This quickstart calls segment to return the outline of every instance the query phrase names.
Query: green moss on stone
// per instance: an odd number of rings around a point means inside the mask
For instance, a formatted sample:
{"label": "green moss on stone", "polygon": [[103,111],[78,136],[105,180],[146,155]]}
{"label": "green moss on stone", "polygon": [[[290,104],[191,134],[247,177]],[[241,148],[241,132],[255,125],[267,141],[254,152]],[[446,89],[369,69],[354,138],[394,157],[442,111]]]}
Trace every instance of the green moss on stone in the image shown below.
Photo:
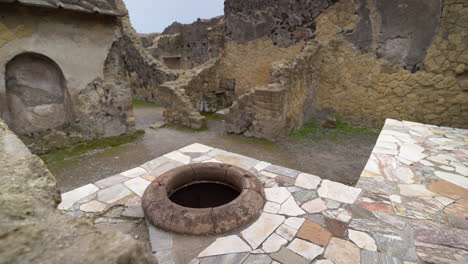
{"label": "green moss on stone", "polygon": [[133,101],[133,105],[135,108],[152,107],[161,107],[161,105],[160,104],[144,102],[139,100],[134,99]]}

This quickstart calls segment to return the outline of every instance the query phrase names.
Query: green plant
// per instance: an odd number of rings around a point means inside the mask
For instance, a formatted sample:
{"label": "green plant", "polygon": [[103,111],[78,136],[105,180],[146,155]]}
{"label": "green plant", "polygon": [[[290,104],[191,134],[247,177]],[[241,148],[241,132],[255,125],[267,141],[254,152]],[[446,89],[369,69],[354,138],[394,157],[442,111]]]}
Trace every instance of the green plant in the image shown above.
{"label": "green plant", "polygon": [[201,115],[202,115],[208,120],[222,120],[224,119],[223,116],[220,115],[216,113],[202,112],[201,111]]}
{"label": "green plant", "polygon": [[134,99],[133,101],[133,105],[135,108],[152,107],[161,107],[161,105],[155,103],[151,103],[145,102],[138,100]]}

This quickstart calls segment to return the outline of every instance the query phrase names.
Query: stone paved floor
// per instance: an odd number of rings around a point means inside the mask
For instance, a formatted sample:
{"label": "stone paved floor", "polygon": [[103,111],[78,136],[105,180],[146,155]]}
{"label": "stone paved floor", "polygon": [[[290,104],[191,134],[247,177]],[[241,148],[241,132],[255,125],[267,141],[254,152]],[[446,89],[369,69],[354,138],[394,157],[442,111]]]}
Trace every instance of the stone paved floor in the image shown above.
{"label": "stone paved floor", "polygon": [[388,119],[356,187],[351,187],[312,175],[199,144],[194,144],[170,153],[144,164],[139,167],[63,194],[60,209],[77,216],[90,216],[99,224],[107,223],[117,225],[133,219],[142,219],[141,196],[151,181],[163,173],[179,165],[200,162],[225,162],[244,168],[256,174],[265,186],[266,203],[260,217],[250,225],[234,232],[216,237],[193,237],[171,234],[149,225],[149,233],[152,249],[161,264],[172,263],[208,264],[213,263],[251,264],[256,263],[284,263],[347,264],[359,263],[372,264],[394,263],[399,264],[421,263],[468,264],[468,131]]}

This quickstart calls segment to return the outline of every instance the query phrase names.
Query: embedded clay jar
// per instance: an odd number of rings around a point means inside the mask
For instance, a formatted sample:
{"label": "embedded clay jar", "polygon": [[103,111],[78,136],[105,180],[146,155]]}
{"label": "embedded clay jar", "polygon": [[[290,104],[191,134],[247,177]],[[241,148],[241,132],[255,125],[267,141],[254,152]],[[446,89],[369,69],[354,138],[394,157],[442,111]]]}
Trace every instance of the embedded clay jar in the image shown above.
{"label": "embedded clay jar", "polygon": [[183,234],[199,235],[208,234],[221,234],[238,228],[251,222],[258,217],[265,202],[263,187],[259,181],[252,173],[232,165],[217,163],[199,163],[178,167],[165,173],[152,182],[143,195],[142,205],[146,218],[155,226],[165,230]]}

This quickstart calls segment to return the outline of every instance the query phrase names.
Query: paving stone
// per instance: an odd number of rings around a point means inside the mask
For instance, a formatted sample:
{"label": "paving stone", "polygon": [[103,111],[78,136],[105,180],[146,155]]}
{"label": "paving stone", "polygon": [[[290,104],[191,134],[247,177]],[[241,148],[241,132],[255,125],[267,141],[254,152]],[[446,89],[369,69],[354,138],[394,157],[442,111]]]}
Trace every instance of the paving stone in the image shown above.
{"label": "paving stone", "polygon": [[200,259],[200,264],[238,264],[243,262],[249,255],[248,253],[237,253],[235,254],[229,254],[220,256],[216,256],[208,257]]}
{"label": "paving stone", "polygon": [[198,264],[201,262],[199,260],[195,258],[196,259],[192,259],[188,264]]}
{"label": "paving stone", "polygon": [[215,150],[209,152],[209,156],[210,156],[215,159],[222,162],[240,167],[246,170],[250,170],[252,168],[260,162],[259,160],[254,159],[241,155],[225,151],[224,150],[214,149]]}
{"label": "paving stone", "polygon": [[313,222],[309,220],[306,220],[303,224],[299,230],[297,234],[297,237],[307,240],[317,245],[322,246],[327,246],[332,236],[332,234],[326,229],[320,225]]}
{"label": "paving stone", "polygon": [[388,214],[383,212],[373,212],[373,215],[379,219],[401,230],[403,230],[404,229],[406,225],[406,221],[400,217],[396,216],[392,214]]}
{"label": "paving stone", "polygon": [[388,155],[380,154],[376,153],[370,156],[374,159],[373,163],[375,163],[375,170],[377,170],[379,175],[380,173],[386,180],[399,182],[400,183],[410,184],[414,183],[414,174],[411,169],[406,166],[402,166],[402,164],[392,156]]}
{"label": "paving stone", "polygon": [[375,242],[373,238],[366,233],[349,229],[348,232],[349,239],[353,242],[360,248],[365,249],[371,251],[377,251],[377,247]]}
{"label": "paving stone", "polygon": [[278,175],[267,171],[261,171],[260,174],[269,178],[274,178],[278,177]]}
{"label": "paving stone", "polygon": [[293,180],[295,179],[287,176],[277,175],[279,176],[275,177],[275,181],[277,182],[279,186],[285,187],[289,187],[294,186],[295,181]]}
{"label": "paving stone", "polygon": [[402,264],[404,263],[400,260],[396,258],[382,254],[377,252],[365,250],[361,250],[361,264]]}
{"label": "paving stone", "polygon": [[296,170],[291,169],[275,165],[271,165],[264,169],[267,170],[265,171],[271,172],[276,174],[290,177],[295,178],[299,175],[300,172]]}
{"label": "paving stone", "polygon": [[256,171],[261,171],[265,169],[266,168],[272,164],[264,161],[262,161],[260,162],[256,165],[255,164],[254,169],[258,170]]}
{"label": "paving stone", "polygon": [[349,227],[350,228],[361,231],[373,234],[378,233],[383,234],[394,235],[398,235],[399,230],[394,227],[394,226],[384,222],[377,219],[367,218],[355,218],[350,222]]}
{"label": "paving stone", "polygon": [[214,149],[213,148],[202,144],[197,143],[193,143],[195,144],[192,144],[183,148],[179,149],[179,152],[186,153],[205,153],[210,151]]}
{"label": "paving stone", "polygon": [[312,263],[314,264],[334,264],[332,261],[328,260],[318,260],[314,262]]}
{"label": "paving stone", "polygon": [[442,179],[447,181],[464,188],[467,189],[468,189],[468,177],[465,177],[457,174],[444,172],[438,171],[436,171],[435,174],[438,177]]}
{"label": "paving stone", "polygon": [[71,212],[66,212],[66,215],[69,215],[75,217],[80,217],[84,215],[85,214],[81,211],[69,211]]}
{"label": "paving stone", "polygon": [[292,194],[297,203],[301,205],[317,197],[318,196],[316,191],[308,190],[303,190],[295,192]]}
{"label": "paving stone", "polygon": [[111,187],[105,189],[98,192],[97,199],[102,202],[104,202],[110,204],[114,203],[123,198],[127,196],[132,194],[133,193],[122,184],[118,184]]}
{"label": "paving stone", "polygon": [[312,189],[316,189],[320,183],[322,179],[317,176],[310,174],[304,173],[300,173],[297,177],[295,181],[295,185],[302,188],[311,190]]}
{"label": "paving stone", "polygon": [[325,250],[323,248],[313,244],[301,239],[296,238],[289,244],[288,249],[292,250],[294,252],[310,261],[314,259],[318,256],[322,254]]}
{"label": "paving stone", "polygon": [[270,258],[271,257],[281,263],[294,264],[308,264],[310,261],[295,253],[289,249],[283,247],[281,250],[275,253],[270,254]]}
{"label": "paving stone", "polygon": [[275,233],[273,233],[263,244],[261,249],[267,253],[271,253],[279,251],[282,246],[287,244],[288,242],[286,239],[280,236]]}
{"label": "paving stone", "polygon": [[441,211],[445,207],[438,201],[430,197],[402,197],[402,204],[393,204],[396,214],[399,215],[410,218],[424,220],[429,219],[433,219],[436,214]]}
{"label": "paving stone", "polygon": [[141,177],[141,178],[151,182],[155,180],[157,178],[149,174],[145,174],[139,177]]}
{"label": "paving stone", "polygon": [[378,248],[379,252],[407,261],[417,261],[416,251],[414,247],[410,244],[404,240],[396,239],[392,237],[374,234],[374,238]]}
{"label": "paving stone", "polygon": [[424,185],[412,184],[399,184],[400,194],[404,196],[409,196],[422,197],[426,196],[431,197],[435,196],[435,194],[427,189]]}
{"label": "paving stone", "polygon": [[305,189],[295,186],[289,186],[291,187],[287,187],[288,191],[292,193],[298,192],[301,191],[309,191],[307,190],[303,190]]}
{"label": "paving stone", "polygon": [[360,202],[359,205],[360,205],[367,210],[373,212],[383,212],[392,214],[394,213],[392,208],[391,204],[376,203],[372,203]]}
{"label": "paving stone", "polygon": [[294,238],[298,231],[298,229],[296,229],[285,224],[282,224],[276,231],[277,234],[289,241],[290,241]]}
{"label": "paving stone", "polygon": [[140,176],[149,173],[145,169],[140,167],[136,167],[136,168],[131,169],[127,171],[121,173],[119,174],[125,177],[132,178],[138,177]]}
{"label": "paving stone", "polygon": [[[137,175],[133,176],[133,177],[137,177],[150,172],[156,169],[162,165],[166,163],[171,161],[170,159],[163,156],[159,157],[143,164],[143,165],[139,166],[147,171],[144,172],[144,174],[143,171],[138,172],[141,174]],[[120,173],[123,175],[129,177],[123,173]],[[158,175],[153,175],[156,176],[160,176]],[[133,170],[128,171],[129,172]],[[129,174],[132,175],[132,173]]]}
{"label": "paving stone", "polygon": [[351,204],[355,202],[362,190],[357,188],[347,186],[343,184],[334,182],[327,180],[323,180],[321,185],[318,191],[319,196],[325,198],[331,199],[339,202]]}
{"label": "paving stone", "polygon": [[116,175],[112,176],[96,182],[94,184],[100,188],[103,189],[107,188],[120,183],[128,180],[128,177],[123,176],[119,175]]}
{"label": "paving stone", "polygon": [[252,254],[264,254],[265,253],[262,249],[258,249],[253,251],[249,252]]}
{"label": "paving stone", "polygon": [[267,200],[273,202],[278,203],[276,204],[281,204],[287,200],[291,195],[291,193],[284,187],[276,187],[274,188],[265,188],[264,190],[266,197]]}
{"label": "paving stone", "polygon": [[175,264],[174,258],[173,254],[171,250],[161,250],[163,251],[159,251],[154,254],[156,257],[158,261],[158,264]]}
{"label": "paving stone", "polygon": [[330,209],[338,209],[341,205],[342,204],[338,202],[333,200],[327,200],[326,202],[326,206]]}
{"label": "paving stone", "polygon": [[149,237],[151,248],[153,253],[160,251],[167,250],[171,250],[173,246],[173,235],[170,233],[162,230],[155,227],[151,224],[147,222],[148,229],[149,233]]}
{"label": "paving stone", "polygon": [[360,264],[360,252],[359,248],[352,243],[348,241],[336,238],[332,238],[325,252],[325,258],[329,259],[336,264]]}
{"label": "paving stone", "polygon": [[203,257],[228,254],[236,253],[249,252],[252,250],[249,245],[248,245],[241,239],[235,235],[231,235],[233,236],[223,237],[217,238],[213,243],[201,252],[198,256],[199,258]]}
{"label": "paving stone", "polygon": [[417,162],[426,157],[428,156],[422,153],[425,149],[422,147],[418,145],[414,144],[401,144],[400,147],[400,152],[399,156],[413,162]]}
{"label": "paving stone", "polygon": [[327,205],[326,205],[325,201],[320,198],[319,198],[312,200],[303,204],[302,207],[304,210],[311,214],[318,213],[328,209]]}
{"label": "paving stone", "polygon": [[179,162],[173,161],[169,161],[165,163],[154,169],[150,171],[150,174],[156,178],[169,171],[180,166],[184,165],[184,164]]}
{"label": "paving stone", "polygon": [[99,189],[98,187],[92,184],[88,184],[88,185],[83,186],[73,190],[65,193],[61,195],[62,202],[58,205],[58,210],[67,210],[72,207],[75,203],[84,198],[100,190]]}
{"label": "paving stone", "polygon": [[[420,242],[433,244],[447,246],[457,248],[462,248],[468,251],[468,230],[441,227],[441,226],[432,227],[429,225],[425,225],[421,224],[414,227],[414,239]],[[468,214],[468,212],[465,213]]]}
{"label": "paving stone", "polygon": [[347,230],[348,224],[344,222],[342,222],[338,220],[329,218],[325,218],[325,223],[326,227],[332,234],[335,237],[346,239],[347,237]]}
{"label": "paving stone", "polygon": [[299,229],[302,225],[305,220],[304,218],[294,217],[290,217],[286,219],[285,224],[296,229]]}
{"label": "paving stone", "polygon": [[84,212],[94,213],[103,212],[107,207],[107,205],[101,202],[94,200],[91,201],[80,205],[80,210]]}
{"label": "paving stone", "polygon": [[276,203],[267,201],[263,209],[264,212],[275,214],[278,213],[281,207],[282,206]]}
{"label": "paving stone", "polygon": [[445,264],[463,264],[467,263],[468,257],[466,250],[447,247],[439,245],[437,245],[417,242],[415,243],[418,257],[424,261],[428,263]]}
{"label": "paving stone", "polygon": [[437,196],[439,197],[434,197],[434,199],[435,199],[441,203],[445,206],[447,206],[453,203],[455,201],[451,199],[443,196]]}
{"label": "paving stone", "polygon": [[428,190],[432,191],[433,192],[438,193],[453,199],[457,200],[464,197],[468,197],[468,189],[459,186],[454,184],[447,181],[440,180],[432,183],[427,186]]}
{"label": "paving stone", "polygon": [[173,152],[168,153],[163,156],[174,161],[179,162],[185,164],[189,164],[191,160],[190,156],[180,153],[182,152],[177,151],[173,151]]}
{"label": "paving stone", "polygon": [[327,217],[330,218],[332,218],[343,222],[350,223],[348,222],[352,219],[352,215],[348,211],[343,208],[340,208],[336,210],[331,210],[323,211],[322,214]]}
{"label": "paving stone", "polygon": [[252,254],[248,256],[248,258],[241,264],[270,264],[272,261],[271,257],[265,254],[260,254],[252,255]]}
{"label": "paving stone", "polygon": [[308,215],[305,217],[306,219],[311,221],[322,226],[322,227],[326,227],[325,221],[325,217],[323,215],[319,214],[311,214],[313,215]]}
{"label": "paving stone", "polygon": [[281,208],[278,214],[281,214],[289,216],[297,216],[305,214],[306,212],[301,209],[297,204],[295,201],[293,196],[290,196],[281,206]]}
{"label": "paving stone", "polygon": [[147,188],[151,183],[152,182],[143,179],[139,177],[132,179],[125,182],[124,185],[136,194],[141,197],[142,197],[144,193]]}
{"label": "paving stone", "polygon": [[257,249],[260,244],[269,236],[284,222],[285,218],[284,216],[277,215],[265,213],[262,213],[258,220],[241,232],[242,236],[250,245],[253,249]]}
{"label": "paving stone", "polygon": [[[381,147],[381,144],[385,142],[381,142],[373,148],[373,153],[386,154],[395,156],[399,154],[398,150],[396,149],[392,149]],[[386,143],[389,144],[393,144],[391,143]]]}
{"label": "paving stone", "polygon": [[143,210],[141,206],[133,206],[125,208],[123,212],[122,211],[122,216],[126,217],[135,218],[144,218],[145,216]]}
{"label": "paving stone", "polygon": [[460,199],[454,203],[447,206],[444,210],[444,212],[446,216],[449,223],[456,227],[463,229],[468,230],[468,198],[462,198],[464,199]]}

